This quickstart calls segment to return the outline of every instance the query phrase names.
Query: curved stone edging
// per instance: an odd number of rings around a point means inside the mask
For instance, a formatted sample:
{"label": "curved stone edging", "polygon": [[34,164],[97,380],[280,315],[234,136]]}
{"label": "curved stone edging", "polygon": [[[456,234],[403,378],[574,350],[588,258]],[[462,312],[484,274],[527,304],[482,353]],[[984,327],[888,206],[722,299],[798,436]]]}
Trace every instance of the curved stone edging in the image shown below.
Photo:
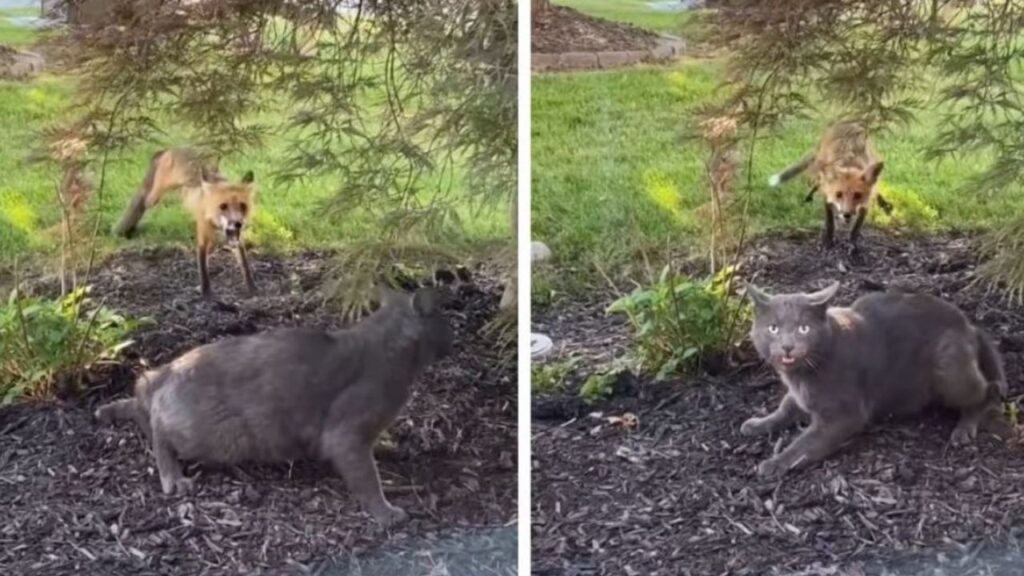
{"label": "curved stone edging", "polygon": [[678,37],[667,35],[662,35],[653,49],[638,51],[578,52],[569,52],[554,54],[546,54],[532,53],[531,58],[531,67],[534,72],[610,69],[633,65],[643,62],[661,62],[670,60],[680,55],[686,47],[685,41]]}
{"label": "curved stone edging", "polygon": [[43,56],[34,52],[22,51],[10,49],[5,50],[0,46],[0,80],[25,80],[33,77],[39,74],[43,69],[45,64],[45,60]]}

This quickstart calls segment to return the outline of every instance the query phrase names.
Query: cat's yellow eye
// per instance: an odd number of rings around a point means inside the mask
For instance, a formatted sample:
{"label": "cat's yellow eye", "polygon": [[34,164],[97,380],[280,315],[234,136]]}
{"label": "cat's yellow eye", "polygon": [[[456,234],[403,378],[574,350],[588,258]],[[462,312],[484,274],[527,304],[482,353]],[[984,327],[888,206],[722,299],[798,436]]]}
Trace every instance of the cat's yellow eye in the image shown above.
{"label": "cat's yellow eye", "polygon": [[769,325],[768,329],[771,334],[776,334],[779,332],[779,328],[777,325],[771,324],[773,325]]}
{"label": "cat's yellow eye", "polygon": [[798,332],[801,334],[805,335],[809,333],[810,329],[809,325],[800,325],[798,328]]}

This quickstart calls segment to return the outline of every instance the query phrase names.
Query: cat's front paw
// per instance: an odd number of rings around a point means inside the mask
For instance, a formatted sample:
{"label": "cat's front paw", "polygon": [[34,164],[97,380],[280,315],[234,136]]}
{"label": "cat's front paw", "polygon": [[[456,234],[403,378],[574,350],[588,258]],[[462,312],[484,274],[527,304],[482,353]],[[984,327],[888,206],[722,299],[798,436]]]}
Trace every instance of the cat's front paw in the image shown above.
{"label": "cat's front paw", "polygon": [[383,527],[391,527],[400,525],[406,522],[409,518],[408,514],[401,508],[389,504],[384,507],[373,512],[373,516]]}
{"label": "cat's front paw", "polygon": [[161,477],[161,482],[162,490],[165,495],[174,495],[185,496],[193,492],[195,486],[193,479],[182,476],[176,476],[168,475]]}
{"label": "cat's front paw", "polygon": [[788,470],[788,465],[777,457],[774,457],[766,460],[760,463],[757,468],[757,474],[760,478],[769,479],[781,478]]}
{"label": "cat's front paw", "polygon": [[977,425],[961,423],[956,426],[951,435],[951,443],[955,446],[964,446],[973,443],[977,435]]}
{"label": "cat's front paw", "polygon": [[740,434],[747,436],[753,436],[765,434],[769,432],[764,422],[765,418],[753,417],[742,423],[740,430]]}

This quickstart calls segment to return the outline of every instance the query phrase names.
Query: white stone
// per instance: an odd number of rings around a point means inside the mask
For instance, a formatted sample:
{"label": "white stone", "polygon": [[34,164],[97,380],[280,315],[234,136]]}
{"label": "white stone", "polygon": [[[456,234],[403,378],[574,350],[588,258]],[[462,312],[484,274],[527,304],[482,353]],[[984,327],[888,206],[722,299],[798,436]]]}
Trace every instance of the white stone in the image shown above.
{"label": "white stone", "polygon": [[534,263],[545,260],[551,257],[552,253],[548,246],[542,242],[538,241],[533,241],[531,244],[531,262]]}

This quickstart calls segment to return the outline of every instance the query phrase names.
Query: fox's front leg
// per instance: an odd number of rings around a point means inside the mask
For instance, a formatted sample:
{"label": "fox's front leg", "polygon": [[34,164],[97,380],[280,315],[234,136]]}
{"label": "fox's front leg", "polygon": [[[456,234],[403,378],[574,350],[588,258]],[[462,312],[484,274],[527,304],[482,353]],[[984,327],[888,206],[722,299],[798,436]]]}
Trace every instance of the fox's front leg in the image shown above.
{"label": "fox's front leg", "polygon": [[834,244],[835,220],[835,216],[833,207],[826,200],[825,205],[825,226],[822,239],[823,248],[830,249]]}
{"label": "fox's front leg", "polygon": [[849,439],[864,429],[866,420],[857,415],[836,416],[826,423],[821,417],[813,416],[811,424],[801,435],[779,454],[762,462],[758,467],[758,475],[764,477],[778,477],[793,469],[819,462],[836,451]]}
{"label": "fox's front leg", "polygon": [[203,298],[210,298],[212,295],[210,281],[208,271],[208,257],[211,246],[208,240],[200,233],[196,252],[197,260],[197,265],[200,277],[200,291]]}
{"label": "fox's front leg", "polygon": [[858,212],[856,220],[851,230],[849,239],[851,255],[856,256],[859,252],[859,243],[861,228],[866,217],[867,213],[867,209],[863,209]]}
{"label": "fox's front leg", "polygon": [[752,417],[743,423],[740,430],[741,434],[749,436],[776,433],[796,421],[802,416],[802,412],[791,394],[787,393],[775,411],[764,417]]}
{"label": "fox's front leg", "polygon": [[254,281],[252,271],[249,262],[244,244],[240,237],[235,249],[236,257],[243,274],[244,280],[248,291],[250,295],[256,294],[258,290]]}

